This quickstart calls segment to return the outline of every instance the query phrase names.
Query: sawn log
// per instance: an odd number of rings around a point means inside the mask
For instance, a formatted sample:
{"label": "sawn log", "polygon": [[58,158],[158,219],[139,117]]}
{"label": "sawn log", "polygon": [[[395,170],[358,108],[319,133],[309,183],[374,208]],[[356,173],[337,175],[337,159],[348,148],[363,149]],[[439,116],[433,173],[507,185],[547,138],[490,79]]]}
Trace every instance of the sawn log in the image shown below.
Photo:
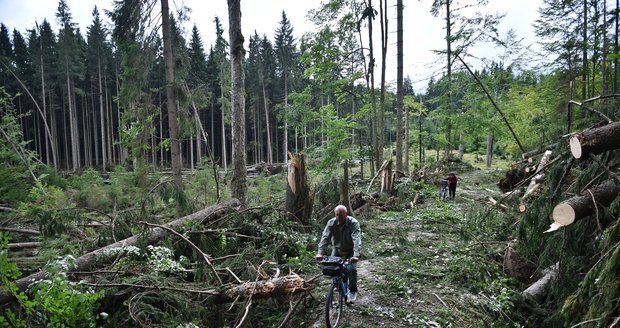
{"label": "sawn log", "polygon": [[561,227],[569,225],[575,221],[594,213],[596,210],[594,200],[596,201],[597,206],[606,206],[610,205],[620,192],[620,182],[615,179],[611,179],[605,181],[594,188],[586,190],[579,195],[575,196],[556,205],[552,213],[552,217],[554,221],[546,232],[550,232],[556,230]]}
{"label": "sawn log", "polygon": [[[107,250],[120,247],[135,245],[140,241],[145,241],[149,244],[153,244],[161,240],[170,233],[166,230],[161,228],[154,228],[149,230],[146,236],[139,234],[95,250],[76,258],[74,267],[68,271],[85,271],[90,269],[100,262],[100,255]],[[217,219],[231,212],[240,206],[240,202],[236,199],[232,199],[223,203],[211,206],[205,209],[173,221],[165,225],[174,230],[181,228],[185,223],[193,221],[200,222],[206,219]],[[29,285],[35,282],[46,278],[48,272],[44,271],[40,271],[33,274],[14,281],[20,292],[25,291]],[[7,291],[4,287],[0,287],[0,305],[13,300],[14,296]]]}
{"label": "sawn log", "polygon": [[598,154],[610,150],[620,148],[620,122],[615,122],[601,127],[583,131],[572,136],[569,141],[571,153],[575,159],[579,159],[585,157],[589,154]]}

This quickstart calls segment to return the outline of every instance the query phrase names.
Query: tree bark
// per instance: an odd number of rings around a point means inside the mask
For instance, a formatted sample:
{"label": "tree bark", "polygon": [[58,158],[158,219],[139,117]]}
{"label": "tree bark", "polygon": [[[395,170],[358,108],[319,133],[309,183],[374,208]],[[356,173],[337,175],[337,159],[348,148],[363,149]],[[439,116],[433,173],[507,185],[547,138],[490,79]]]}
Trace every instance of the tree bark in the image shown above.
{"label": "tree bark", "polygon": [[528,159],[535,156],[545,152],[545,151],[554,149],[557,145],[557,143],[553,143],[553,144],[548,145],[541,148],[526,152],[522,154],[522,159]]}
{"label": "tree bark", "polygon": [[559,270],[559,264],[557,263],[552,266],[548,268],[543,271],[543,277],[522,292],[523,297],[534,301],[538,301],[542,300],[547,293],[552,281],[557,277]]}
{"label": "tree bark", "polygon": [[297,154],[293,154],[289,152],[288,173],[286,197],[286,211],[291,214],[291,219],[298,221],[305,225],[309,223],[312,210],[312,198],[310,194],[310,190],[307,179],[307,170],[305,160],[303,153]]}
{"label": "tree bark", "polygon": [[574,158],[579,159],[590,154],[598,154],[610,150],[620,148],[620,122],[615,122],[601,127],[583,131],[575,135],[570,138],[570,150]]}
{"label": "tree bark", "polygon": [[487,137],[486,157],[486,167],[489,168],[491,167],[492,163],[493,147],[494,137],[492,133],[489,133]]}
{"label": "tree bark", "polygon": [[[176,192],[181,193],[183,189],[183,180],[181,172],[181,161],[180,144],[178,128],[176,104],[174,89],[174,73],[173,58],[171,42],[171,30],[169,12],[168,0],[161,0],[162,24],[164,51],[166,90],[168,117],[169,133],[171,141],[170,145],[171,155],[171,162],[172,174],[174,179]],[[181,208],[179,203],[176,207],[177,214],[177,218],[181,216]]]}
{"label": "tree bark", "polygon": [[228,289],[220,293],[213,295],[209,300],[215,303],[228,303],[236,301],[238,299],[246,299],[251,297],[253,299],[260,299],[293,295],[305,291],[307,288],[304,279],[295,274],[292,274],[287,276],[252,282],[247,282]]}
{"label": "tree bark", "polygon": [[240,201],[242,209],[246,207],[246,196],[247,192],[246,177],[246,151],[245,102],[245,60],[244,39],[241,29],[241,15],[240,0],[228,0],[229,24],[230,51],[231,55],[232,103],[232,141],[233,177],[231,181],[231,186],[232,196]]}
{"label": "tree bark", "polygon": [[383,167],[382,173],[382,177],[381,192],[386,194],[391,195],[393,191],[393,180],[394,176],[392,173],[392,161],[390,160],[387,165]]}
{"label": "tree bark", "polygon": [[397,76],[397,88],[396,92],[397,96],[397,116],[396,139],[396,171],[403,171],[403,112],[404,102],[403,79],[403,66],[404,68],[403,59],[403,0],[397,0]]}
{"label": "tree bark", "polygon": [[[68,271],[84,271],[88,270],[96,265],[100,262],[100,255],[110,249],[135,245],[142,241],[148,244],[153,244],[161,240],[170,233],[169,231],[159,228],[155,228],[146,232],[146,236],[139,234],[95,250],[76,258],[74,267]],[[187,222],[203,222],[208,219],[210,220],[219,218],[231,212],[240,206],[240,202],[234,198],[221,204],[211,206],[203,210],[175,220],[165,225],[165,226],[174,230],[182,228]],[[40,280],[45,279],[47,275],[47,271],[41,271],[15,281],[14,282],[20,292],[25,291],[29,285]],[[0,305],[13,300],[14,296],[7,291],[4,287],[0,287]]]}
{"label": "tree bark", "polygon": [[349,214],[353,215],[349,193],[349,171],[348,160],[344,160],[343,165],[343,177],[340,183],[339,190],[339,196],[340,204],[346,207]]}
{"label": "tree bark", "polygon": [[605,181],[594,188],[586,190],[580,194],[562,202],[555,207],[552,213],[552,217],[554,221],[550,228],[547,232],[553,231],[563,226],[569,225],[575,221],[599,211],[599,206],[609,206],[620,193],[620,182],[615,179],[611,179]]}

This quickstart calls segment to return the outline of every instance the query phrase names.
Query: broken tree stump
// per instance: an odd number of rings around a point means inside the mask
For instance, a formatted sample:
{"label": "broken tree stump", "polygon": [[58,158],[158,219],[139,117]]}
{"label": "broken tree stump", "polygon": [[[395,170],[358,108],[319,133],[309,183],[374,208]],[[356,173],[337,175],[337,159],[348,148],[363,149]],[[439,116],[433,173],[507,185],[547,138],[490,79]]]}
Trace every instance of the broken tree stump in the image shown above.
{"label": "broken tree stump", "polygon": [[[75,259],[75,266],[68,271],[86,271],[98,264],[103,253],[110,249],[134,245],[140,242],[145,242],[149,244],[153,244],[161,240],[171,232],[161,228],[154,228],[147,232],[145,236],[141,234],[133,236],[90,252]],[[203,210],[175,220],[163,226],[165,226],[174,230],[179,229],[187,223],[192,221],[197,222],[202,222],[207,219],[217,219],[231,212],[240,206],[240,202],[236,199],[232,199],[223,203],[211,206]],[[46,278],[48,273],[45,271],[40,271],[31,275],[19,279],[13,282],[17,287],[19,292],[25,291],[30,284]],[[14,300],[14,296],[10,293],[2,286],[0,289],[0,305]]]}
{"label": "broken tree stump", "polygon": [[586,190],[579,195],[575,196],[556,205],[552,213],[553,222],[547,232],[555,231],[561,227],[569,225],[575,221],[592,214],[596,211],[596,206],[609,206],[620,192],[620,182],[615,179],[611,179],[605,181],[594,188]]}
{"label": "broken tree stump", "polygon": [[286,208],[291,220],[297,221],[305,225],[309,225],[313,202],[308,181],[307,169],[304,155],[303,153],[295,154],[288,152],[289,157],[287,179],[286,204]]}
{"label": "broken tree stump", "polygon": [[606,151],[620,148],[620,122],[615,122],[601,127],[583,131],[570,137],[570,151],[574,158],[579,159],[583,157],[587,157],[588,154],[599,154]]}

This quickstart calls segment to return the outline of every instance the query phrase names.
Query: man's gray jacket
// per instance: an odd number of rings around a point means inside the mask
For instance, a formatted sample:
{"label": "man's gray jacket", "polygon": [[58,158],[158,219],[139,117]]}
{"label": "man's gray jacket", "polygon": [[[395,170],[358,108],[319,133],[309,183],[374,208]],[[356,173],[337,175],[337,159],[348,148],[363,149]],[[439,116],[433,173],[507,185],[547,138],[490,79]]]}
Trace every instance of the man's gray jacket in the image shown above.
{"label": "man's gray jacket", "polygon": [[344,224],[339,224],[336,217],[330,219],[325,227],[320,241],[318,247],[318,253],[322,255],[327,255],[327,247],[331,242],[336,249],[339,256],[349,256],[360,257],[361,245],[361,231],[359,223],[356,219],[348,215]]}

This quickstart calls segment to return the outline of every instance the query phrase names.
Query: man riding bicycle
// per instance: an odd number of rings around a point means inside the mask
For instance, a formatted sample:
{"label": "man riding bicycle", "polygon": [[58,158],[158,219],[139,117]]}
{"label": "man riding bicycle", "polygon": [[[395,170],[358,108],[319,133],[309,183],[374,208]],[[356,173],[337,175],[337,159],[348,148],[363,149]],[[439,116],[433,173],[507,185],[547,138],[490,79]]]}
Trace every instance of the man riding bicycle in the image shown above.
{"label": "man riding bicycle", "polygon": [[330,219],[327,223],[322,234],[318,247],[318,252],[315,258],[319,261],[323,259],[327,252],[327,247],[331,242],[333,246],[331,255],[349,259],[350,264],[346,266],[345,270],[347,270],[349,281],[349,290],[348,299],[350,303],[356,300],[358,291],[357,284],[357,272],[356,267],[360,256],[361,244],[361,231],[359,223],[355,218],[348,216],[346,207],[342,205],[338,205],[335,209],[335,217]]}

